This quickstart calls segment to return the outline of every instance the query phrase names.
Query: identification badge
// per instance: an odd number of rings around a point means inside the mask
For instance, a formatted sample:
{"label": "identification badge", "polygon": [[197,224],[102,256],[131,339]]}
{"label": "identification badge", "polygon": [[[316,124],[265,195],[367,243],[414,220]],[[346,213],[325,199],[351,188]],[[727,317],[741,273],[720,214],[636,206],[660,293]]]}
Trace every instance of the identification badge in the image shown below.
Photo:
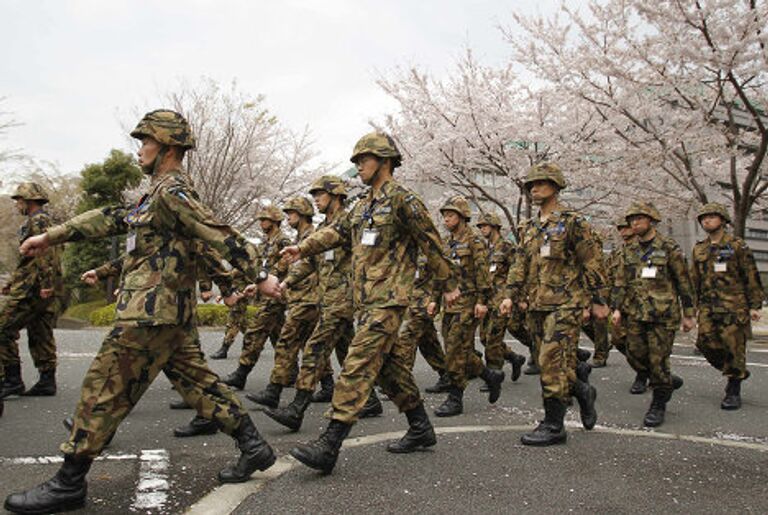
{"label": "identification badge", "polygon": [[136,235],[135,233],[131,233],[127,236],[125,245],[126,251],[127,253],[131,253],[135,250],[136,246]]}
{"label": "identification badge", "polygon": [[262,268],[267,268],[268,266],[268,261],[266,258],[262,260]]}
{"label": "identification badge", "polygon": [[540,256],[543,257],[550,257],[551,253],[551,247],[549,243],[542,245],[540,248]]}
{"label": "identification badge", "polygon": [[497,267],[496,263],[492,263],[490,266],[489,271],[490,272],[492,273],[496,271]]}
{"label": "identification badge", "polygon": [[641,278],[656,278],[657,270],[657,268],[652,266],[648,266],[650,267],[644,267],[642,270],[641,274]]}
{"label": "identification badge", "polygon": [[415,279],[419,279],[421,274],[420,275],[420,270],[417,270],[415,273]]}
{"label": "identification badge", "polygon": [[714,265],[714,271],[718,273],[722,273],[727,271],[727,263],[723,262],[716,262]]}
{"label": "identification badge", "polygon": [[325,261],[333,261],[334,259],[334,250],[332,249],[333,250],[328,250],[324,252],[324,257]]}
{"label": "identification badge", "polygon": [[364,229],[361,240],[362,245],[369,246],[375,246],[377,242],[378,235],[378,231],[371,229]]}

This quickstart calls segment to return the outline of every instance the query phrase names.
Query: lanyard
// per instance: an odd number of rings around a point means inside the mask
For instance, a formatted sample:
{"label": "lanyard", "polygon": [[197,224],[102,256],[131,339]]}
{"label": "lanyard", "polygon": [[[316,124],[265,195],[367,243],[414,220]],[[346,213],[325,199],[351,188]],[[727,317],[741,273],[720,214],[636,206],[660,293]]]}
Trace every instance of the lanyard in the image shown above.
{"label": "lanyard", "polygon": [[362,215],[362,219],[368,223],[369,227],[373,227],[373,212],[376,205],[378,199],[374,198],[373,199],[369,206],[365,208],[365,209]]}
{"label": "lanyard", "polygon": [[149,199],[149,195],[145,194],[141,198],[134,208],[126,215],[125,220],[129,225],[133,225],[137,222],[139,215],[146,211],[148,206],[145,202]]}

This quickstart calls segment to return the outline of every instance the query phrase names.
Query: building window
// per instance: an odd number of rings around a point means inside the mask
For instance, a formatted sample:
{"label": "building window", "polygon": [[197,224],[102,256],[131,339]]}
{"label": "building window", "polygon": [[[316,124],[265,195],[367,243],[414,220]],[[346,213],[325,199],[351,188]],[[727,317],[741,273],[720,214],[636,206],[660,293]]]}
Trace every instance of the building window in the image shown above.
{"label": "building window", "polygon": [[746,230],[746,238],[750,239],[763,240],[768,240],[768,230],[751,228],[747,227]]}
{"label": "building window", "polygon": [[768,261],[768,251],[763,251],[753,250],[752,252],[754,257],[756,261]]}

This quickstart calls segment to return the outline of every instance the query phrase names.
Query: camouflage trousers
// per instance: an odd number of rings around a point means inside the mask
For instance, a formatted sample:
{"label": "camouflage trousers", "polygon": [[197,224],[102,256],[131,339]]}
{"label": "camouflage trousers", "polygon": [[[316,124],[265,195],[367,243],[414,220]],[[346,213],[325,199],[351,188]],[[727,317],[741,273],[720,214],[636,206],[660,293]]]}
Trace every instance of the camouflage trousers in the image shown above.
{"label": "camouflage trousers", "polygon": [[504,367],[505,359],[513,357],[517,354],[504,342],[504,338],[508,325],[507,317],[502,316],[497,309],[489,309],[487,314],[480,324],[480,340],[485,349],[485,360],[488,367],[493,369],[500,370]]}
{"label": "camouflage trousers", "polygon": [[110,437],[144,394],[159,373],[163,371],[186,402],[195,408],[200,416],[213,420],[224,433],[231,434],[237,429],[245,412],[238,398],[208,366],[201,353],[197,329],[192,325],[180,326],[165,325],[146,327],[116,327],[108,334],[85,376],[81,390],[81,396],[75,412],[73,429],[68,440],[60,446],[65,454],[94,457],[99,454]]}
{"label": "camouflage trousers", "polygon": [[627,355],[627,333],[625,324],[620,324],[617,326],[611,324],[609,329],[610,339],[610,345],[617,349],[618,351],[626,357]]}
{"label": "camouflage trousers", "polygon": [[410,307],[407,311],[405,324],[400,333],[400,338],[403,344],[412,347],[410,362],[411,370],[415,363],[417,349],[433,370],[441,375],[445,372],[446,366],[445,354],[438,337],[433,318],[428,315],[425,308]]}
{"label": "camouflage trousers", "polygon": [[746,345],[749,333],[749,314],[744,314],[740,316],[733,313],[717,314],[705,309],[700,309],[698,319],[698,334],[696,346],[711,365],[722,372],[724,376],[737,379],[743,379],[747,377],[746,358]]}
{"label": "camouflage trousers", "polygon": [[582,326],[582,330],[594,344],[594,352],[593,361],[605,361],[609,358],[610,344],[608,336],[608,328],[609,324],[607,319],[596,319],[592,316],[587,323]]}
{"label": "camouflage trousers", "polygon": [[319,319],[311,335],[304,346],[299,374],[296,383],[296,390],[314,391],[316,385],[323,376],[333,376],[333,368],[330,361],[331,354],[334,349],[339,363],[342,364],[347,354],[349,345],[354,335],[354,327],[350,309],[346,308],[321,307]]}
{"label": "camouflage trousers", "polygon": [[533,361],[536,362],[537,358],[534,351],[533,341],[530,335],[529,327],[527,321],[527,314],[516,306],[507,320],[507,331],[523,345],[529,349]]}
{"label": "camouflage trousers", "polygon": [[229,308],[227,321],[224,338],[222,344],[227,350],[233,344],[238,333],[246,334],[248,325],[247,312],[248,302],[246,299],[242,299]]}
{"label": "camouflage trousers", "polygon": [[649,384],[652,388],[671,389],[670,355],[672,350],[675,333],[675,329],[668,324],[663,323],[647,322],[630,319],[626,321],[627,339],[627,359],[631,367],[637,372],[647,373],[649,377]]}
{"label": "camouflage trousers", "polygon": [[298,356],[314,330],[319,318],[320,311],[318,304],[295,304],[289,306],[279,339],[275,347],[274,365],[270,377],[270,383],[279,384],[285,386],[293,385],[299,371]]}
{"label": "camouflage trousers", "polygon": [[577,351],[583,316],[582,309],[564,309],[553,311],[531,311],[528,316],[530,332],[536,349],[538,349],[538,363],[541,369],[540,380],[544,399],[553,398],[568,401],[571,395],[571,387],[576,381]]}
{"label": "camouflage trousers", "polygon": [[247,329],[243,338],[243,346],[241,354],[239,358],[239,364],[244,366],[253,367],[257,362],[269,337],[274,347],[278,341],[285,319],[285,305],[277,302],[267,302],[257,306],[258,311],[255,317],[249,318],[247,324]]}
{"label": "camouflage trousers", "polygon": [[409,362],[410,349],[399,339],[398,335],[405,309],[404,307],[364,308],[358,313],[356,333],[351,343],[338,380],[335,385],[332,403],[332,418],[349,424],[357,421],[357,415],[365,404],[375,383],[379,384],[385,393],[403,413],[419,406],[422,402],[419,390],[414,380]]}
{"label": "camouflage trousers", "polygon": [[10,299],[5,305],[0,313],[0,366],[17,365],[21,363],[18,340],[20,330],[27,328],[27,333],[29,350],[36,368],[40,371],[55,370],[57,365],[56,347],[53,331],[57,321],[59,310],[59,301],[55,298],[47,299]]}
{"label": "camouflage trousers", "polygon": [[452,385],[462,390],[466,389],[469,379],[480,375],[485,367],[483,361],[475,352],[475,334],[480,321],[474,315],[474,305],[473,308],[454,313],[443,313],[441,331],[445,347],[446,357],[446,370]]}

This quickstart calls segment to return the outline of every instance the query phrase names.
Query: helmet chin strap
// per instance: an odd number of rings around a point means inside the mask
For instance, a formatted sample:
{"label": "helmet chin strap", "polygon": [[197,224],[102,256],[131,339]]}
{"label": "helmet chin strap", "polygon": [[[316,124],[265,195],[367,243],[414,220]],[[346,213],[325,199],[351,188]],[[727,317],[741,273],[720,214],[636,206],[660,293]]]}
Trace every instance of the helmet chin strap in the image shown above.
{"label": "helmet chin strap", "polygon": [[146,168],[142,168],[145,174],[153,176],[157,173],[162,162],[166,154],[168,149],[168,145],[162,145],[152,163],[149,164]]}

